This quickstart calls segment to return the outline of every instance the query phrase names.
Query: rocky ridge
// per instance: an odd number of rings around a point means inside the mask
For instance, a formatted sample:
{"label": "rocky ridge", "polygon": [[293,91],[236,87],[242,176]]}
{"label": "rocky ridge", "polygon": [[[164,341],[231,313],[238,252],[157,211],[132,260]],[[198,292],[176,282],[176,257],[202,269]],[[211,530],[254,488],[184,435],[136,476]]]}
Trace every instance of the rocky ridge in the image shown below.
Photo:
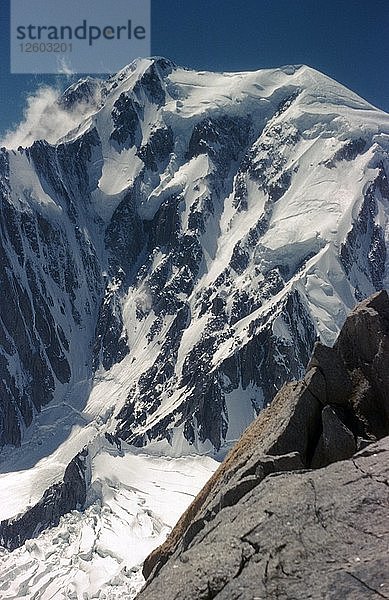
{"label": "rocky ridge", "polygon": [[348,317],[333,348],[317,343],[303,380],[285,385],[268,408],[252,424],[180,520],[166,542],[149,556],[143,567],[147,583],[138,600],[164,598],[185,600],[205,598],[235,599],[270,598],[301,599],[338,598],[342,595],[352,598],[389,598],[388,530],[389,442],[389,392],[389,296],[383,291],[362,302]]}

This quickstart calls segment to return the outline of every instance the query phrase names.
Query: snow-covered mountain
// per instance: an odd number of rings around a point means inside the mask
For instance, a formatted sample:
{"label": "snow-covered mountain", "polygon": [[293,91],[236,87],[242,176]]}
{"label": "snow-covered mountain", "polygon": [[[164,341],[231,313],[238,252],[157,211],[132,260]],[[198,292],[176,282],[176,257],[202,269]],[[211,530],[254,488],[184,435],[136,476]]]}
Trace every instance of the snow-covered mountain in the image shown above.
{"label": "snow-covered mountain", "polygon": [[246,73],[214,73],[189,71],[161,58],[137,61],[106,81],[88,78],[70,87],[51,108],[46,118],[74,126],[69,132],[47,126],[50,142],[38,139],[28,147],[0,149],[1,236],[0,241],[0,373],[1,377],[0,442],[3,446],[0,483],[2,544],[14,548],[76,507],[101,498],[95,484],[103,456],[121,453],[126,457],[135,446],[152,455],[222,454],[286,381],[301,376],[316,338],[331,345],[355,301],[388,286],[389,192],[389,116],[334,81],[307,66],[296,66]]}

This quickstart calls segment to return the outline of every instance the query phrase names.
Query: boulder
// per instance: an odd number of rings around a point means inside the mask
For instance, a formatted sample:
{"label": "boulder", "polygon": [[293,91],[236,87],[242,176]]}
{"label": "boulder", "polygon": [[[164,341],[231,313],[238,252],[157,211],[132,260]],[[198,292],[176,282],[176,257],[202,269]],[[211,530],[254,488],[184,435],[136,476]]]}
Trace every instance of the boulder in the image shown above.
{"label": "boulder", "polygon": [[321,417],[323,430],[321,435],[312,460],[311,467],[316,468],[325,466],[331,463],[349,458],[353,456],[357,449],[357,445],[354,435],[346,425],[345,425],[331,406],[327,405],[323,409]]}
{"label": "boulder", "polygon": [[325,384],[325,402],[331,404],[345,404],[352,390],[352,382],[342,359],[338,352],[334,349],[326,346],[319,342],[317,342],[314,348],[312,356],[307,368],[308,372],[314,367],[322,374]]}

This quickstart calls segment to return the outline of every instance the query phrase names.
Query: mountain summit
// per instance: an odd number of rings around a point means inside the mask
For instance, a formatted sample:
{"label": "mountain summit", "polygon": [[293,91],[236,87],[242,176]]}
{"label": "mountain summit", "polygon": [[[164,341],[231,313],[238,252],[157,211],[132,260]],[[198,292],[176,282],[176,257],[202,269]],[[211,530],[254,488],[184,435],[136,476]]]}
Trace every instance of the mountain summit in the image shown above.
{"label": "mountain summit", "polygon": [[5,383],[0,424],[2,444],[21,444],[23,431],[50,401],[74,403],[89,413],[88,399],[113,378],[121,390],[105,406],[110,431],[138,447],[158,442],[158,451],[209,450],[235,439],[286,380],[301,376],[316,337],[331,344],[353,303],[386,285],[386,245],[389,187],[386,179],[389,117],[327,77],[305,66],[245,73],[213,73],[188,71],[162,59],[138,60],[105,82],[88,78],[69,88],[57,103],[58,110],[83,115],[78,126],[54,144],[38,139],[31,147],[1,152],[1,332],[1,376]]}

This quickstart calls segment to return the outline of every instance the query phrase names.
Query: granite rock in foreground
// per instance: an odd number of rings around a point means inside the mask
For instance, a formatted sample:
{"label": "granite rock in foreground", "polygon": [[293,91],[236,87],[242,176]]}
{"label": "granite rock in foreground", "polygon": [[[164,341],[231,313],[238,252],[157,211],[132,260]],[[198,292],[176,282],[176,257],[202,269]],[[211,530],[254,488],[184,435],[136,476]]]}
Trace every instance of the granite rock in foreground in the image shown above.
{"label": "granite rock in foreground", "polygon": [[360,451],[353,459],[335,463],[323,469],[296,472],[271,474],[234,504],[221,510],[188,545],[184,544],[173,555],[158,575],[139,596],[139,600],[169,599],[194,600],[217,598],[221,600],[285,599],[368,599],[389,598],[388,524],[389,520],[389,437]]}
{"label": "granite rock in foreground", "polygon": [[329,348],[317,343],[303,381],[285,385],[272,403],[246,431],[241,439],[180,520],[166,542],[149,556],[144,565],[144,574],[149,581],[138,599],[232,599],[275,598],[279,599],[336,598],[389,598],[389,528],[389,437],[389,388],[386,379],[389,368],[389,297],[383,290],[362,303],[349,316],[334,347]]}

